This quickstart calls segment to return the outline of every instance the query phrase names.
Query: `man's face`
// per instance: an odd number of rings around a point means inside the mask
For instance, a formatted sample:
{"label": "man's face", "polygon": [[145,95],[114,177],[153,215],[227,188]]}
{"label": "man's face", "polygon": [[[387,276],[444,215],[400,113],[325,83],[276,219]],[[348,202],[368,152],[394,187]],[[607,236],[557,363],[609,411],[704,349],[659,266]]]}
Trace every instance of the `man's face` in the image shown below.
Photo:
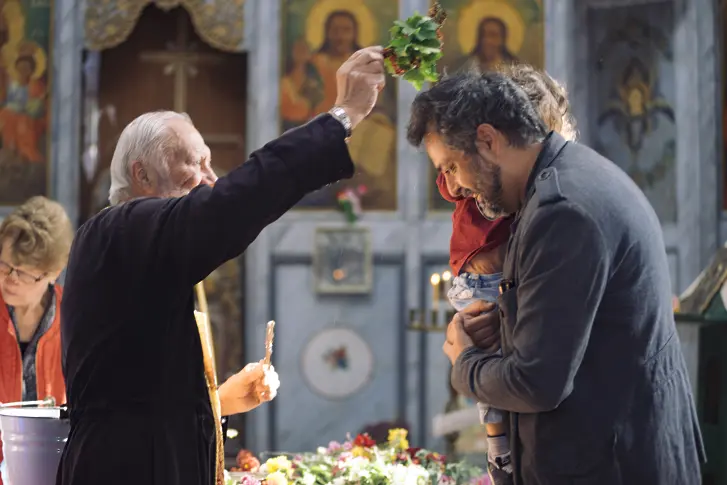
{"label": "man's face", "polygon": [[172,137],[176,139],[177,146],[173,153],[168,160],[168,174],[151,174],[152,187],[144,191],[146,196],[169,197],[179,197],[185,195],[200,184],[212,185],[217,181],[217,177],[211,165],[211,154],[201,135],[193,125],[185,120],[176,119],[167,121],[168,128],[173,132]]}
{"label": "man's face", "polygon": [[355,39],[355,26],[351,19],[346,16],[338,15],[331,19],[330,25],[327,34],[333,53],[338,56],[350,55],[353,51]]}
{"label": "man's face", "polygon": [[493,21],[486,21],[483,25],[480,31],[480,38],[479,40],[481,48],[480,52],[481,52],[486,60],[491,61],[498,60],[501,55],[505,41],[505,34],[499,24]]}
{"label": "man's face", "polygon": [[440,135],[431,132],[424,139],[425,148],[436,169],[444,175],[450,194],[456,197],[473,197],[482,215],[489,219],[495,219],[508,215],[503,206],[503,189],[501,168],[484,154],[469,155],[462,151],[454,149],[446,145]]}
{"label": "man's face", "polygon": [[22,84],[27,84],[32,76],[34,69],[33,64],[28,59],[24,59],[17,62],[16,67],[18,74]]}
{"label": "man's face", "polygon": [[213,185],[216,181],[217,177],[211,165],[211,152],[198,131],[192,124],[182,120],[175,120],[170,123],[170,128],[175,131],[180,141],[179,148],[177,154],[169,163],[169,178],[172,186],[178,195],[184,195],[201,184]]}

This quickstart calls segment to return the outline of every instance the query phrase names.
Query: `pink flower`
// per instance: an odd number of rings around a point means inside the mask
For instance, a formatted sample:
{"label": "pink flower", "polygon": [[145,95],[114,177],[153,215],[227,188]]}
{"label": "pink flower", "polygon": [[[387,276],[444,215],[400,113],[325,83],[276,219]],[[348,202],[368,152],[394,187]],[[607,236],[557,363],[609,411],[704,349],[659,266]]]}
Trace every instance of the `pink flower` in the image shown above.
{"label": "pink flower", "polygon": [[345,442],[342,447],[344,451],[351,451],[353,447],[353,444],[350,442]]}
{"label": "pink flower", "polygon": [[249,475],[244,475],[240,481],[240,485],[260,485],[261,483],[260,481],[253,477]]}
{"label": "pink flower", "polygon": [[327,451],[330,453],[336,451],[341,450],[342,446],[339,442],[335,441],[331,441],[328,445]]}
{"label": "pink flower", "polygon": [[470,483],[470,485],[492,485],[489,476],[486,474],[483,475],[472,479]]}

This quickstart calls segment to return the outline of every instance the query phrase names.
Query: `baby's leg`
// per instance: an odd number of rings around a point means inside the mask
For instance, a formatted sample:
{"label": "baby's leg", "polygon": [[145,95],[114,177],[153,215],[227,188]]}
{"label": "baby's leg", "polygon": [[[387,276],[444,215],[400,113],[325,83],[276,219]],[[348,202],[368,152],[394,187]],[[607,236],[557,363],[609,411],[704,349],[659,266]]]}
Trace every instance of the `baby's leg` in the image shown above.
{"label": "baby's leg", "polygon": [[503,412],[497,409],[491,408],[487,405],[482,403],[478,403],[478,408],[480,412],[481,421],[484,425],[487,433],[488,451],[488,473],[493,485],[508,485],[512,484],[512,471],[511,456],[508,435],[508,426]]}

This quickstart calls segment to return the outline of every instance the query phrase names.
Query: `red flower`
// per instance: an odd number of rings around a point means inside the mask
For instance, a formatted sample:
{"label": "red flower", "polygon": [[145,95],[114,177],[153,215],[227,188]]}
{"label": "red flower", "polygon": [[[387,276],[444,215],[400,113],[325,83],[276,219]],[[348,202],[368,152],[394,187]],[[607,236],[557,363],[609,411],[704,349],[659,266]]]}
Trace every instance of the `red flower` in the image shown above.
{"label": "red flower", "polygon": [[246,471],[255,472],[259,469],[261,464],[257,458],[249,451],[242,449],[238,454],[236,458],[236,464],[242,471]]}
{"label": "red flower", "polygon": [[420,448],[416,448],[412,447],[407,449],[407,453],[412,457],[413,457],[422,449]]}
{"label": "red flower", "polygon": [[357,446],[365,448],[370,448],[375,446],[376,442],[367,433],[363,433],[358,435],[353,442],[354,446]]}

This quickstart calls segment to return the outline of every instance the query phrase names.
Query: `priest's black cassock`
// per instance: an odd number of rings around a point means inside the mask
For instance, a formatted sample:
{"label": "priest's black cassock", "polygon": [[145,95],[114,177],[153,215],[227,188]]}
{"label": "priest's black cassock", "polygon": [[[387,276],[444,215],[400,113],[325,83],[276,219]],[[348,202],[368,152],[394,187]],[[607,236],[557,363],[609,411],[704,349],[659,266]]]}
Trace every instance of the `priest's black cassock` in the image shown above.
{"label": "priest's black cassock", "polygon": [[193,312],[193,286],[224,262],[241,254],[263,229],[287,211],[307,193],[354,174],[342,124],[329,115],[323,115],[286,134],[254,153],[248,161],[216,182],[215,187],[200,186],[184,197],[173,199],[149,198],[133,200],[104,210],[84,224],[78,231],[70,256],[62,305],[63,356],[71,423],[70,436],[59,467],[57,485],[199,485],[214,484],[215,462],[214,457],[215,441],[214,422],[204,377],[202,351]]}

